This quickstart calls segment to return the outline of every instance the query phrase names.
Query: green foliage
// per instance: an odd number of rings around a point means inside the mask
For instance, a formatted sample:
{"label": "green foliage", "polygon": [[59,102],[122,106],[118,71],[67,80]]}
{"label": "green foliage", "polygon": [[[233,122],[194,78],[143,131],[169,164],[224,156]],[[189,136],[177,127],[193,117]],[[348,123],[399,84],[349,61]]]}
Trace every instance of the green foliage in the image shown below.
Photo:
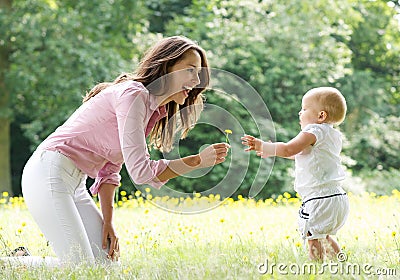
{"label": "green foliage", "polygon": [[365,185],[365,190],[369,192],[373,192],[379,195],[385,195],[389,194],[394,190],[398,190],[399,188],[400,176],[400,172],[398,168],[391,168],[383,169],[384,166],[378,165],[376,169],[372,170],[364,169],[360,172],[359,176],[363,178],[363,182]]}
{"label": "green foliage", "polygon": [[148,19],[150,24],[149,29],[150,32],[159,33],[163,33],[165,30],[165,23],[171,20],[175,17],[178,17],[182,15],[187,7],[191,4],[192,0],[148,0],[144,1],[145,5],[149,10],[149,14]]}
{"label": "green foliage", "polygon": [[364,170],[364,173],[374,170],[389,170],[392,168],[398,169],[400,165],[399,155],[400,145],[400,133],[399,129],[400,125],[400,117],[396,116],[378,117],[380,116],[376,114],[370,118],[366,124],[362,126],[352,135],[348,134],[350,140],[345,149],[345,153],[356,161],[355,165],[351,168],[355,171]]}
{"label": "green foliage", "polygon": [[[367,178],[368,172],[380,166],[386,170],[400,166],[398,154],[400,82],[400,31],[398,4],[386,1],[322,0],[310,2],[298,0],[283,1],[231,0],[192,0],[132,1],[128,0],[92,1],[14,0],[11,13],[0,10],[0,44],[9,50],[9,67],[4,82],[11,94],[11,108],[2,111],[14,114],[12,142],[13,173],[21,169],[27,156],[21,156],[17,145],[29,145],[33,148],[59,125],[80,105],[82,96],[97,82],[113,80],[120,72],[132,71],[145,50],[163,36],[181,34],[196,40],[207,52],[211,67],[226,70],[244,79],[259,93],[268,107],[274,122],[277,141],[286,141],[297,134],[299,129],[297,112],[300,108],[301,96],[309,89],[316,86],[331,85],[339,88],[347,98],[349,114],[341,128],[347,139],[344,153],[354,161],[353,174]],[[228,168],[247,168],[247,161],[228,162],[215,167],[205,177],[193,179],[181,177],[170,181],[177,190],[188,192],[199,191],[215,185],[225,176]],[[293,162],[283,159],[276,159],[273,171],[260,196],[264,197],[292,190]],[[182,156],[198,152],[199,148],[206,143],[225,141],[223,131],[204,125],[198,125],[190,133],[187,139],[179,142],[179,152]],[[258,130],[241,102],[208,92],[207,102],[226,109],[238,118],[246,132],[258,136]],[[246,176],[235,195],[246,195],[257,174],[260,160],[252,154]],[[234,131],[229,140],[240,146],[240,132],[232,127],[223,127]],[[123,187],[128,191],[134,189],[127,174],[123,171]],[[155,159],[163,156],[153,150],[152,155]],[[20,139],[21,131],[26,139]]]}
{"label": "green foliage", "polygon": [[[285,141],[297,134],[299,130],[297,113],[300,108],[302,94],[313,86],[325,85],[333,82],[345,74],[344,70],[351,59],[350,50],[341,42],[335,39],[334,35],[346,37],[352,33],[350,27],[339,19],[349,6],[337,5],[327,13],[324,9],[325,1],[320,1],[316,4],[293,0],[289,6],[287,3],[250,1],[208,1],[196,0],[186,12],[186,16],[176,18],[167,25],[167,34],[179,32],[196,40],[208,51],[211,66],[234,73],[248,82],[259,92],[271,113],[273,119],[280,127],[276,137],[280,141]],[[264,197],[276,193],[292,189],[292,177],[288,172],[293,163],[283,160],[277,160],[270,178],[261,195]],[[249,167],[248,176],[241,187],[240,194],[247,190],[258,169],[257,161],[253,159]],[[227,107],[226,101],[217,98],[213,102]],[[229,108],[238,116],[238,108]],[[200,17],[203,24],[197,24]],[[247,127],[247,132],[251,133],[251,128]]]}
{"label": "green foliage", "polygon": [[[131,1],[104,2],[100,4],[85,1],[81,2],[72,1],[60,2],[32,1],[13,1],[13,13],[9,18],[18,18],[22,20],[9,22],[10,27],[5,34],[11,49],[11,65],[6,77],[6,84],[13,93],[13,101],[16,112],[28,118],[28,122],[22,125],[26,132],[27,137],[31,140],[34,147],[60,124],[80,105],[82,97],[89,88],[98,82],[113,79],[122,71],[131,71],[132,67],[127,59],[137,57],[130,46],[130,39],[142,19],[131,18],[121,4]],[[127,24],[123,23],[122,19],[126,18]]]}

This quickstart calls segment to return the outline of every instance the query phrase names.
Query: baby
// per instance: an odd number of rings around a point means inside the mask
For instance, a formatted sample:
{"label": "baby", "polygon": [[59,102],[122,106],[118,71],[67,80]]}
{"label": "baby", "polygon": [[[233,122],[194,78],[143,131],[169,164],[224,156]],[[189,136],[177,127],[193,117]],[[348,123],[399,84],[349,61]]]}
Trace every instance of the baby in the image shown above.
{"label": "baby", "polygon": [[318,87],[308,91],[302,98],[302,108],[299,113],[301,132],[295,137],[286,143],[282,142],[266,142],[249,135],[242,137],[242,144],[247,146],[246,151],[255,150],[258,156],[265,157],[276,156],[295,160],[295,190],[301,197],[303,202],[299,212],[299,229],[304,239],[308,240],[309,256],[311,260],[322,260],[325,256],[331,258],[340,252],[340,248],[337,242],[331,237],[345,224],[349,211],[349,204],[346,192],[342,189],[340,181],[345,178],[345,173],[341,165],[340,153],[342,148],[341,133],[332,126],[341,124],[345,117],[347,108],[345,99],[338,89],[330,87]]}

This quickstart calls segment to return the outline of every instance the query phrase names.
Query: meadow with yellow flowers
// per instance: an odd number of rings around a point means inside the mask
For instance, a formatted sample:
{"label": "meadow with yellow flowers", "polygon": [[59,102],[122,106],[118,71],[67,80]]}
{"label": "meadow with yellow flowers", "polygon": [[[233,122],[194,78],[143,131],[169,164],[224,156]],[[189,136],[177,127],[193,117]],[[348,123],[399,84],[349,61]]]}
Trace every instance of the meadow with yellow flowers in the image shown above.
{"label": "meadow with yellow flowers", "polygon": [[[340,258],[322,263],[309,261],[301,239],[297,231],[297,212],[301,203],[299,199],[286,193],[274,199],[257,200],[240,197],[227,199],[219,206],[203,213],[189,215],[170,212],[157,207],[157,200],[162,199],[172,203],[208,204],[220,199],[219,195],[206,197],[198,196],[186,199],[154,198],[147,194],[145,200],[139,190],[131,195],[121,192],[115,206],[115,225],[121,241],[121,263],[107,266],[82,264],[76,267],[52,268],[42,266],[33,268],[22,265],[8,265],[6,261],[0,262],[0,279],[261,279],[379,279],[378,275],[384,275],[385,279],[398,279],[400,272],[400,191],[394,190],[390,196],[378,196],[373,193],[365,193],[361,195],[349,195],[351,211],[348,221],[336,236],[342,248],[343,254]],[[27,246],[33,256],[55,256],[45,238],[32,219],[24,203],[23,198],[17,197],[8,197],[8,193],[3,193],[0,198],[0,244],[1,256],[5,256],[16,246]]]}

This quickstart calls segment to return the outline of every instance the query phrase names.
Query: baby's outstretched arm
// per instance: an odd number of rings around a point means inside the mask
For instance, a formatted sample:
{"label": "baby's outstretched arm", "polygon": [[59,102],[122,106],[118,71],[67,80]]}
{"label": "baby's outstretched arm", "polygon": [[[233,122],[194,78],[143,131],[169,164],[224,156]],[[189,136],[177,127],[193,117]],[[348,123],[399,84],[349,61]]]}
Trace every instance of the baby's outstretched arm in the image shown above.
{"label": "baby's outstretched arm", "polygon": [[307,147],[314,144],[316,142],[316,138],[313,134],[305,132],[300,132],[297,136],[286,143],[282,142],[274,142],[276,143],[269,142],[265,142],[250,135],[246,135],[242,137],[242,144],[248,146],[248,147],[245,151],[255,150],[258,156],[260,156],[264,158],[272,156],[276,156],[286,158],[293,158],[297,154]]}

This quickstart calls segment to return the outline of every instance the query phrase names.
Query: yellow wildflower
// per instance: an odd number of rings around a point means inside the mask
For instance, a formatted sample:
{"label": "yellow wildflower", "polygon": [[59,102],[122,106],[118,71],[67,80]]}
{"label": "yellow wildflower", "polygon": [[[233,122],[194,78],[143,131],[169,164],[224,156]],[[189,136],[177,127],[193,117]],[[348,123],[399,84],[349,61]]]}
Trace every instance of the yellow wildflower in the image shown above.
{"label": "yellow wildflower", "polygon": [[231,134],[232,134],[232,130],[227,129],[225,130],[226,142],[229,143],[229,140],[228,135]]}

